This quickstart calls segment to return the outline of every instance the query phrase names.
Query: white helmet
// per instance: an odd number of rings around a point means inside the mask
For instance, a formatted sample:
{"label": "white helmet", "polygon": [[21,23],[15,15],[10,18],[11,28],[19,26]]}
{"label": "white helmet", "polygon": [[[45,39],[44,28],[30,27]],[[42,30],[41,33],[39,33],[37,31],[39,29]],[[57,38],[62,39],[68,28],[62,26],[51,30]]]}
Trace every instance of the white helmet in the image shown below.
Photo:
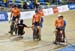
{"label": "white helmet", "polygon": [[58,16],[58,18],[63,15],[59,14],[58,14],[57,18]]}

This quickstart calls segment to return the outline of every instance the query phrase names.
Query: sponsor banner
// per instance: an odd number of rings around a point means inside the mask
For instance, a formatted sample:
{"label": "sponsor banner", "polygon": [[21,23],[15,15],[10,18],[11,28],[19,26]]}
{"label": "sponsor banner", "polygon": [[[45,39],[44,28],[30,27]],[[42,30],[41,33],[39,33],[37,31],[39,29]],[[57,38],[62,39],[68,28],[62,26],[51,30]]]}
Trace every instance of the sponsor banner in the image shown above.
{"label": "sponsor banner", "polygon": [[44,14],[45,16],[53,14],[53,9],[51,8],[47,8],[49,9],[43,9]]}
{"label": "sponsor banner", "polygon": [[54,14],[53,11],[53,9],[52,8],[48,8],[48,13],[49,15]]}
{"label": "sponsor banner", "polygon": [[0,12],[0,21],[8,21],[8,16],[6,12]]}
{"label": "sponsor banner", "polygon": [[[69,10],[68,5],[65,5],[61,6],[52,8],[44,9],[43,10],[44,16],[55,14],[60,12],[64,12]],[[29,11],[25,12],[21,12],[20,20],[21,19],[28,19],[32,18],[35,13],[35,11]],[[10,19],[10,12],[8,12],[8,18],[10,21],[9,17]]]}
{"label": "sponsor banner", "polygon": [[[21,12],[20,20],[21,19],[28,19],[32,18],[35,13],[35,11],[29,11],[25,12]],[[12,13],[8,12],[8,20],[10,20],[10,14]]]}
{"label": "sponsor banner", "polygon": [[65,5],[57,7],[58,8],[58,12],[64,12],[69,10],[68,5]]}
{"label": "sponsor banner", "polygon": [[44,16],[48,15],[48,10],[47,9],[43,9],[44,15]]}
{"label": "sponsor banner", "polygon": [[74,10],[75,8],[75,4],[68,4],[68,8],[71,10]]}
{"label": "sponsor banner", "polygon": [[29,11],[25,12],[21,12],[21,16],[20,19],[27,19],[32,18],[35,13],[35,11]]}
{"label": "sponsor banner", "polygon": [[57,14],[58,13],[58,9],[59,8],[55,7],[53,9],[54,14]]}

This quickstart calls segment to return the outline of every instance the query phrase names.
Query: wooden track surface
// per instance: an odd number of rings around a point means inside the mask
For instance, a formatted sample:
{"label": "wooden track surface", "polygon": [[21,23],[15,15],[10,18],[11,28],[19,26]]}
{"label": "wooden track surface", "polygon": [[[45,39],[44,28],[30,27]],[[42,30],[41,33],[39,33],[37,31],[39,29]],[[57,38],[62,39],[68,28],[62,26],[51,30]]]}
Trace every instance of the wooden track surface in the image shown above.
{"label": "wooden track surface", "polygon": [[[16,36],[10,36],[9,32],[8,34],[9,28],[9,23],[7,22],[3,22],[1,23],[0,21],[0,51],[51,51],[49,50],[54,51],[55,51],[60,48],[64,47],[65,46],[61,46],[52,44],[53,40],[54,42],[55,34],[53,32],[55,31],[54,22],[57,16],[57,14],[53,14],[55,15],[51,15],[44,17],[44,26],[41,31],[41,33],[42,41],[33,41],[32,38],[32,30],[30,27],[29,29],[25,28],[26,34],[25,34],[23,39],[16,38]],[[71,11],[68,11],[63,13],[59,13],[63,15],[65,20],[67,21],[66,32],[66,37],[68,42],[72,44],[74,44],[75,42],[75,10]],[[26,19],[28,20],[24,20],[24,23],[28,25],[29,26],[31,26],[31,19]]]}

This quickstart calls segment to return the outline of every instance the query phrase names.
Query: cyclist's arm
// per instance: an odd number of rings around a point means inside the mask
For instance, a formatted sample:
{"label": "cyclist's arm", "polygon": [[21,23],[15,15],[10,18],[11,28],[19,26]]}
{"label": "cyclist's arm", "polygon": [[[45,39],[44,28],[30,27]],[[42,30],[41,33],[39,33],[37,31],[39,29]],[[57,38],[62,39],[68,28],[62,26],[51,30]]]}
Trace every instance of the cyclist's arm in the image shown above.
{"label": "cyclist's arm", "polygon": [[62,20],[62,27],[64,27],[64,20]]}
{"label": "cyclist's arm", "polygon": [[9,23],[10,23],[12,19],[12,15],[13,11],[11,11],[9,19]]}
{"label": "cyclist's arm", "polygon": [[25,23],[24,26],[24,27],[28,28],[32,28],[31,27],[26,25]]}
{"label": "cyclist's arm", "polygon": [[44,17],[44,13],[42,11],[42,17]]}
{"label": "cyclist's arm", "polygon": [[34,24],[35,16],[33,16],[32,21],[32,26]]}
{"label": "cyclist's arm", "polygon": [[64,22],[64,27],[65,27],[67,23],[65,19]]}
{"label": "cyclist's arm", "polygon": [[18,14],[20,17],[20,10],[18,8]]}
{"label": "cyclist's arm", "polygon": [[13,16],[13,10],[11,10],[10,18],[11,17]]}

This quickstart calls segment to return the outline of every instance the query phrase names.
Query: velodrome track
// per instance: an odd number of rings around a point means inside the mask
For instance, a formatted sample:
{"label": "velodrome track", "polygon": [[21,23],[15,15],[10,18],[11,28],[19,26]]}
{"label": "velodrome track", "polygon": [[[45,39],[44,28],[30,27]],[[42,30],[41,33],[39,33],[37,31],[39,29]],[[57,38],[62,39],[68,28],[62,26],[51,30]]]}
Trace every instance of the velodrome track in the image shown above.
{"label": "velodrome track", "polygon": [[[44,19],[44,26],[41,31],[42,41],[33,41],[32,38],[32,29],[30,28],[25,28],[26,33],[25,34],[23,39],[15,38],[17,36],[10,36],[9,32],[8,34],[9,28],[9,24],[10,26],[9,22],[0,22],[0,51],[55,51],[59,49],[64,47],[65,46],[55,45],[51,43],[54,41],[55,35],[53,32],[55,30],[54,23],[55,20],[57,16],[57,14],[55,14],[53,15],[45,16]],[[75,44],[75,10],[71,10],[73,11],[69,11],[61,13],[64,17],[64,18],[67,22],[66,31],[66,38],[69,43],[68,44],[68,45],[73,44]],[[31,26],[31,19],[25,19],[24,22],[26,25]]]}

